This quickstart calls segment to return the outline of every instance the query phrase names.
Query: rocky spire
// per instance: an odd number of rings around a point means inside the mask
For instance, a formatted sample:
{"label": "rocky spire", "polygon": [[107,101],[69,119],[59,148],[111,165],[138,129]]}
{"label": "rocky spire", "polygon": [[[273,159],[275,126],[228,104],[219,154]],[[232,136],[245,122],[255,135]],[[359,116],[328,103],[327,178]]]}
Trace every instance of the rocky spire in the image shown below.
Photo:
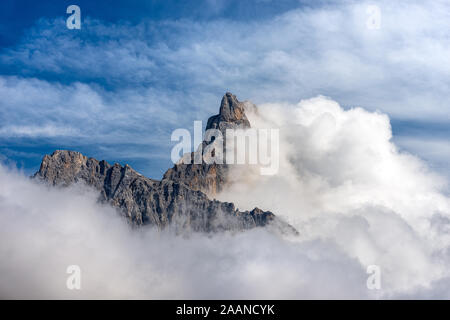
{"label": "rocky spire", "polygon": [[225,130],[229,128],[250,128],[250,123],[247,118],[245,114],[245,103],[239,101],[234,94],[227,92],[223,97],[221,103],[218,115],[213,116],[209,118],[207,123],[206,130],[211,129],[219,129],[223,134]]}
{"label": "rocky spire", "polygon": [[[204,162],[201,164],[187,164],[179,163],[165,172],[163,179],[167,179],[184,183],[192,189],[201,191],[208,195],[213,197],[222,190],[227,182],[228,170],[228,164],[207,164]],[[251,127],[250,123],[246,116],[245,111],[247,105],[255,107],[254,105],[248,102],[240,102],[233,93],[227,92],[222,98],[219,110],[219,114],[213,116],[208,119],[206,130],[213,129],[217,129],[221,131],[224,139],[223,150],[225,156],[226,134],[226,129],[246,129]],[[189,155],[184,155],[194,160],[194,152]],[[203,141],[203,149],[209,142]]]}

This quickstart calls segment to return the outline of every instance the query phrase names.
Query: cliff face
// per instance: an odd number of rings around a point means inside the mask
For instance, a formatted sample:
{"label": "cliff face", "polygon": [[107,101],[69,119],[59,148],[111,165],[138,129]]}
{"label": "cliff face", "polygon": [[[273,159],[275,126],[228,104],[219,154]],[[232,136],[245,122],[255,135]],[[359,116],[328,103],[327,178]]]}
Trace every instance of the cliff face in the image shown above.
{"label": "cliff face", "polygon": [[[186,230],[209,232],[225,230],[242,230],[270,225],[284,232],[296,232],[291,226],[277,218],[273,213],[256,208],[251,211],[240,211],[236,209],[233,203],[223,202],[209,199],[205,192],[218,192],[226,182],[226,174],[228,169],[226,165],[207,164],[177,165],[168,170],[161,181],[150,179],[138,173],[128,165],[110,164],[104,160],[100,161],[85,156],[78,152],[63,150],[59,150],[44,157],[39,170],[34,177],[54,186],[67,186],[74,183],[83,182],[99,191],[101,200],[121,209],[125,217],[134,225],[154,225],[161,229],[169,226]],[[241,104],[230,94],[226,94],[222,102],[219,115],[210,118],[207,126],[221,129],[232,125],[250,127]]]}

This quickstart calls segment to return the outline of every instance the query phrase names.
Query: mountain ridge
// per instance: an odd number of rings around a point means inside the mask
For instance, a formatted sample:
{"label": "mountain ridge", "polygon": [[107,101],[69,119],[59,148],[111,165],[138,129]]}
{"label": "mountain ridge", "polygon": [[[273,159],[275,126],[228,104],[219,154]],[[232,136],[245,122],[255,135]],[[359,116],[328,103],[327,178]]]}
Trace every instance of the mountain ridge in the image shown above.
{"label": "mountain ridge", "polygon": [[[175,164],[173,168],[168,169],[161,180],[157,180],[146,177],[137,172],[128,165],[123,166],[117,163],[112,165],[104,160],[99,161],[93,158],[89,158],[78,152],[66,150],[56,150],[53,154],[44,156],[39,170],[35,173],[34,178],[53,186],[68,186],[72,184],[81,182],[99,191],[99,201],[106,202],[120,209],[123,215],[134,225],[152,225],[162,229],[170,226],[182,230],[209,232],[232,230],[238,231],[261,227],[271,226],[283,232],[296,233],[295,229],[269,211],[264,211],[258,208],[248,211],[239,211],[232,202],[222,202],[209,198],[207,194],[217,194],[227,182],[228,164]],[[245,115],[244,105],[231,93],[226,93],[222,100],[219,114],[209,118],[207,127],[214,128],[249,128],[250,124]]]}

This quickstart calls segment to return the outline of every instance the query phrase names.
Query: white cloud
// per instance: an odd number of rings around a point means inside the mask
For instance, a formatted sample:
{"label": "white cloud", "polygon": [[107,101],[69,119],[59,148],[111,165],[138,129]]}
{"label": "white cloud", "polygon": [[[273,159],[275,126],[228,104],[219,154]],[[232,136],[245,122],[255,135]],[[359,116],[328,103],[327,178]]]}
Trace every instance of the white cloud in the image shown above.
{"label": "white cloud", "polygon": [[[446,31],[449,27],[449,5],[447,1],[423,2],[419,1],[399,2],[386,1],[354,2],[349,1],[295,9],[274,17],[268,17],[260,21],[242,21],[215,19],[199,22],[187,20],[152,22],[144,20],[136,25],[125,23],[113,25],[85,17],[82,33],[74,33],[66,29],[63,19],[40,20],[15,47],[3,50],[0,59],[6,67],[15,67],[21,76],[32,76],[51,81],[18,78],[14,80],[2,78],[0,92],[2,99],[2,119],[12,126],[48,126],[82,127],[78,132],[87,133],[84,142],[95,143],[108,139],[113,144],[155,137],[165,145],[169,142],[170,132],[177,127],[187,127],[194,120],[205,119],[217,111],[218,99],[225,91],[231,91],[239,97],[258,103],[285,101],[291,103],[320,94],[330,96],[344,106],[360,106],[370,110],[379,110],[397,119],[423,121],[431,131],[434,124],[449,125],[448,93],[450,44]],[[377,4],[381,11],[381,27],[377,30],[367,28],[367,6]],[[420,150],[420,145],[409,144],[410,150]],[[55,80],[61,80],[72,85],[60,85]],[[443,154],[439,162],[449,160]]]}
{"label": "white cloud", "polygon": [[34,78],[27,78],[0,76],[0,95],[3,99],[0,103],[0,135],[4,137],[65,137],[78,138],[88,143],[125,143],[123,142],[166,144],[167,140],[161,137],[165,130],[164,126],[160,124],[163,118],[166,125],[174,123],[179,117],[174,110],[176,108],[167,96],[159,95],[150,89],[139,92],[125,90],[117,93],[107,93],[98,87],[76,82],[75,84],[64,85]]}
{"label": "white cloud", "polygon": [[[442,193],[446,181],[428,170],[419,159],[401,152],[392,144],[388,116],[359,109],[343,110],[337,103],[324,97],[317,97],[292,106],[274,104],[260,105],[260,117],[250,113],[250,120],[257,127],[279,127],[281,138],[280,175],[268,177],[240,171],[232,186],[219,197],[235,202],[239,208],[262,207],[288,219],[299,230],[299,237],[289,237],[273,234],[261,229],[236,234],[194,235],[183,237],[147,228],[132,231],[112,208],[96,204],[96,193],[79,186],[66,189],[55,189],[36,184],[18,173],[0,166],[0,296],[12,298],[301,298],[373,298],[418,297],[450,298],[450,292],[440,282],[449,279],[450,199]],[[66,266],[80,265],[82,272],[82,291],[66,290]],[[374,264],[380,266],[382,273],[382,291],[366,289],[366,267]]]}
{"label": "white cloud", "polygon": [[80,135],[77,131],[69,128],[61,127],[56,127],[51,125],[47,125],[42,127],[34,126],[8,126],[0,128],[0,136],[3,137],[42,137],[40,136],[49,137],[72,136]]}
{"label": "white cloud", "polygon": [[447,257],[441,255],[450,246],[450,236],[447,228],[450,215],[450,200],[447,193],[447,179],[431,171],[424,162],[406,152],[400,152],[391,140],[391,131],[389,119],[385,114],[369,112],[360,108],[344,110],[334,101],[324,97],[318,97],[303,101],[296,105],[267,104],[259,106],[259,114],[250,114],[249,120],[256,128],[279,128],[281,137],[280,150],[280,172],[274,176],[260,176],[258,171],[243,167],[234,167],[231,177],[235,182],[218,197],[222,200],[232,201],[242,208],[247,209],[257,206],[265,210],[270,210],[288,219],[299,231],[301,239],[332,239],[345,252],[365,265],[374,264],[381,266],[387,296],[414,292],[419,286],[427,287],[432,282],[447,275]]}
{"label": "white cloud", "polygon": [[[368,16],[366,10],[371,1],[323,5],[313,8],[304,7],[258,22],[218,20],[195,22],[189,20],[154,22],[144,21],[137,25],[123,24],[113,25],[86,18],[85,27],[81,36],[83,41],[65,28],[62,20],[43,21],[16,47],[3,52],[2,59],[4,63],[23,64],[24,74],[64,74],[65,77],[130,87],[152,86],[165,93],[175,86],[191,94],[201,95],[206,92],[218,94],[230,90],[257,103],[286,100],[292,103],[300,99],[322,94],[332,96],[344,105],[358,105],[373,110],[377,109],[399,118],[448,120],[448,107],[445,103],[449,90],[446,79],[450,77],[450,69],[447,59],[450,53],[450,44],[446,32],[449,26],[449,4],[445,1],[435,1],[431,4],[418,1],[407,2],[375,1],[381,12],[381,27],[377,31],[366,27]],[[189,105],[198,108],[216,108],[216,97],[206,105]]]}
{"label": "white cloud", "polygon": [[[299,240],[285,239],[259,231],[207,238],[199,235],[184,239],[148,230],[132,234],[111,209],[96,204],[94,194],[81,190],[47,190],[2,167],[0,171],[0,288],[2,297],[89,297],[205,298],[396,297],[427,297],[448,298],[449,260],[449,202],[447,181],[427,168],[424,162],[396,147],[392,142],[388,115],[401,119],[449,123],[448,92],[450,44],[447,33],[450,19],[448,1],[418,2],[399,2],[377,1],[381,11],[381,29],[366,29],[366,3],[347,3],[294,10],[263,22],[235,22],[215,20],[200,23],[189,21],[110,25],[86,18],[86,38],[81,41],[65,30],[61,21],[41,22],[19,46],[3,52],[1,61],[23,68],[23,77],[0,77],[0,118],[3,136],[61,136],[67,133],[87,143],[148,143],[168,145],[171,129],[187,126],[192,120],[203,119],[217,111],[218,96],[227,90],[258,103],[270,101],[275,103],[260,106],[265,118],[251,118],[252,125],[281,127],[282,141],[280,176],[270,177],[247,175],[221,196],[245,209],[257,206],[288,218],[300,231]],[[448,158],[443,137],[426,140],[429,149],[424,149],[421,137],[401,137],[399,144],[418,153],[437,158],[442,164]],[[71,292],[65,289],[65,268],[70,264],[80,264],[85,278],[82,292]],[[373,293],[365,288],[365,267],[369,264],[380,264],[383,273],[382,292]],[[330,95],[343,106],[361,106],[376,113],[357,108],[345,111],[335,101],[322,97],[295,102],[318,94]],[[62,77],[69,84],[60,84],[50,79]],[[41,80],[24,76],[48,78]]]}
{"label": "white cloud", "polygon": [[[0,167],[1,184],[0,189],[0,297],[6,298],[230,298],[354,297],[366,297],[369,293],[365,288],[365,271],[355,260],[348,257],[337,249],[334,244],[316,240],[298,243],[280,238],[263,230],[258,230],[237,234],[219,234],[212,236],[196,235],[186,238],[166,232],[160,233],[152,229],[131,230],[113,209],[96,203],[96,194],[79,186],[69,189],[50,189],[32,182],[19,174]],[[81,291],[71,291],[66,288],[66,269],[68,265],[79,265],[81,269]]]}
{"label": "white cloud", "polygon": [[447,179],[450,178],[449,166],[450,152],[450,143],[448,138],[444,137],[437,137],[433,136],[431,137],[411,136],[405,135],[407,136],[397,136],[393,138],[398,146],[419,157],[426,160],[431,164],[433,169],[447,176]]}

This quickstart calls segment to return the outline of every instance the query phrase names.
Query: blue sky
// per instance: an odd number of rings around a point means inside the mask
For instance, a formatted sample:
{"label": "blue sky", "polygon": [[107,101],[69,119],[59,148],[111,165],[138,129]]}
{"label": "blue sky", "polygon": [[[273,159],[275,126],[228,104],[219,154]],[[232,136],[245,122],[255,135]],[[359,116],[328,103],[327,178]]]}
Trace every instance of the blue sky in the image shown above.
{"label": "blue sky", "polygon": [[[432,168],[448,176],[450,159],[449,137],[450,49],[450,4],[446,1],[386,1],[354,2],[350,1],[230,0],[167,1],[21,1],[5,0],[0,3],[0,152],[2,161],[15,163],[29,173],[36,171],[43,155],[57,149],[73,149],[99,159],[129,164],[146,175],[157,178],[170,166],[171,132],[177,128],[192,128],[193,120],[204,120],[216,113],[222,95],[229,90],[243,100],[247,99],[256,103],[277,102],[293,103],[319,95],[328,96],[347,108],[358,106],[374,111],[378,110],[390,116],[395,141],[400,148],[426,160]],[[81,7],[82,30],[70,30],[65,27],[66,9],[72,3]],[[381,23],[379,29],[367,28],[368,6],[376,4],[380,10]]]}

